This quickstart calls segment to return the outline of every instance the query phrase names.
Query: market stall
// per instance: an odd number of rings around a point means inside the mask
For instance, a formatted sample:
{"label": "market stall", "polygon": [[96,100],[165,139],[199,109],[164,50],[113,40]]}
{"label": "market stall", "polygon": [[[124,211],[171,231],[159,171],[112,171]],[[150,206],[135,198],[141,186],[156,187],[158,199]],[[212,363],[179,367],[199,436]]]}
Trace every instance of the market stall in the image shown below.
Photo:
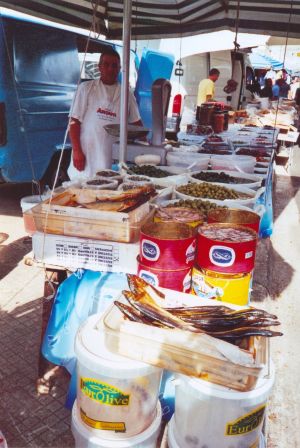
{"label": "market stall", "polygon": [[[63,347],[64,355],[60,363],[74,369],[75,357],[78,362],[78,381],[73,371],[77,400],[73,406],[72,426],[77,446],[114,446],[155,446],[160,423],[159,380],[162,368],[176,373],[175,412],[168,430],[169,447],[188,446],[189,441],[221,447],[225,433],[233,447],[242,445],[263,446],[262,428],[267,400],[273,385],[274,375],[269,355],[267,338],[282,334],[269,328],[279,324],[276,317],[260,310],[248,308],[258,233],[257,225],[260,220],[260,236],[266,216],[268,226],[271,221],[272,166],[274,159],[276,122],[265,128],[259,124],[253,133],[253,123],[239,123],[231,134],[223,134],[225,114],[220,110],[214,120],[214,133],[206,129],[202,143],[167,149],[167,164],[173,171],[168,182],[153,181],[153,173],[133,173],[118,190],[94,189],[106,182],[98,178],[88,180],[88,185],[70,185],[62,191],[54,192],[51,199],[35,207],[30,214],[36,228],[40,233],[38,247],[41,251],[37,259],[44,264],[48,237],[54,240],[54,264],[67,267],[75,257],[74,268],[92,266],[95,271],[84,287],[90,306],[83,302],[80,315],[75,299],[86,271],[71,275],[59,289],[44,340],[43,354]],[[167,4],[163,22],[160,11],[150,11],[157,18],[146,23],[136,8],[136,35],[147,35],[167,23],[162,34],[190,34],[204,28],[207,15],[213,18],[208,23],[208,29],[226,26],[237,28],[237,13],[226,4],[222,10],[206,11],[203,19],[197,17],[195,24],[183,18],[176,3],[176,18],[172,18]],[[240,2],[239,28],[277,29],[279,34],[287,32],[281,18],[287,18],[291,35],[298,32],[297,23],[292,22],[290,9],[274,8],[274,14],[260,5],[251,5],[262,10],[262,23],[257,23],[257,14],[250,20],[247,2]],[[136,243],[136,270],[141,277],[125,277],[129,269],[125,260],[124,274],[116,281],[117,274],[102,275],[106,271],[111,272],[116,252],[121,251],[121,244],[127,244],[130,251]],[[112,282],[110,291],[104,296],[113,304],[105,313],[86,320],[87,316],[99,312],[96,298],[102,299],[108,277]],[[125,158],[126,120],[123,115],[121,131],[121,160]],[[119,16],[124,12],[115,8],[111,36],[119,32]],[[68,335],[69,348],[74,345],[75,333],[84,320],[76,336],[75,354],[66,351],[66,340],[61,335]],[[126,111],[126,89],[122,93],[124,111]],[[106,17],[101,9],[99,16],[104,27]],[[62,303],[61,292],[67,282],[68,287]],[[60,321],[56,319],[63,309],[67,310]],[[224,288],[231,287],[224,302]],[[89,258],[92,251],[99,264]],[[211,428],[208,422],[218,422],[218,432],[215,424]],[[174,175],[174,167],[183,169]],[[264,191],[259,189],[263,182],[265,177]],[[163,164],[160,171],[169,171]],[[204,403],[208,406],[200,415]],[[244,110],[244,118],[250,118]],[[166,282],[174,278],[172,285]],[[57,337],[60,329],[65,331]]]}
{"label": "market stall", "polygon": [[[191,423],[192,408],[197,413],[203,406],[202,397],[209,397],[209,415],[216,414],[221,393],[223,406],[234,409],[225,423],[216,415],[220,428],[226,426],[234,442],[232,422],[244,418],[246,414],[257,417],[257,425],[238,438],[252,444],[261,437],[266,400],[272,388],[274,376],[269,357],[269,337],[282,334],[272,327],[279,324],[276,317],[255,308],[249,320],[247,308],[251,302],[251,286],[258,240],[272,232],[272,180],[274,159],[279,129],[272,125],[256,126],[250,121],[261,120],[260,108],[255,115],[251,104],[246,116],[237,118],[235,123],[217,133],[210,124],[192,123],[185,132],[180,132],[178,142],[166,146],[166,165],[129,164],[124,171],[103,170],[90,179],[66,185],[24,214],[32,236],[35,261],[48,268],[69,271],[68,277],[59,287],[42,345],[42,354],[52,363],[66,367],[72,376],[67,405],[73,405],[72,428],[78,446],[92,440],[98,447],[128,439],[133,443],[141,442],[152,447],[159,431],[162,405],[164,422],[170,420],[175,407],[175,413],[169,425],[169,447],[185,446],[185,441],[190,435],[204,440],[204,427]],[[158,381],[149,397],[149,413],[144,416],[138,429],[133,422],[141,410],[134,405],[131,410],[126,408],[126,420],[113,407],[108,414],[103,401],[92,396],[105,383],[140,402],[135,385],[137,379],[127,369],[147,369],[160,378],[162,368],[176,376],[179,385],[175,391],[170,380],[159,390]],[[253,395],[259,397],[251,409],[244,405],[240,411],[236,403]],[[205,423],[207,440],[215,437],[216,445],[221,446],[223,434],[213,435]],[[187,393],[191,394],[191,407],[184,408],[180,398]],[[128,365],[121,368],[122,385],[114,365]],[[79,364],[80,382],[76,378],[76,359]],[[238,321],[231,321],[229,315],[238,313]],[[130,379],[128,385],[123,382],[128,373]],[[138,374],[139,381],[151,381]],[[98,350],[101,339],[106,348]],[[210,339],[203,339],[203,329]],[[187,422],[180,428],[179,421]],[[203,351],[195,347],[208,347]],[[123,361],[124,356],[133,361]]]}

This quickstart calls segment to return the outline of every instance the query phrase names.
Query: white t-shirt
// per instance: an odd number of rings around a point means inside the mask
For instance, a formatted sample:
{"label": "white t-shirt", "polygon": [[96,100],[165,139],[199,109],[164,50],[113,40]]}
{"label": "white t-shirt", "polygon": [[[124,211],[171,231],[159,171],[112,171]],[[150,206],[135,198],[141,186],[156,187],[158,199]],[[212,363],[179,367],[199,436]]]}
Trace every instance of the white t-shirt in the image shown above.
{"label": "white t-shirt", "polygon": [[[97,79],[80,84],[75,95],[69,116],[78,119],[81,124],[81,130],[80,137],[82,149],[86,158],[86,165],[84,171],[79,171],[74,167],[72,159],[68,170],[68,174],[71,180],[81,177],[91,177],[99,170],[112,167],[112,147],[113,143],[116,139],[108,134],[102,126],[112,123],[120,123],[120,99],[121,87],[119,83],[112,85],[104,85],[101,80]],[[129,91],[128,108],[128,122],[131,123],[140,120],[140,116],[137,104],[133,94]]]}

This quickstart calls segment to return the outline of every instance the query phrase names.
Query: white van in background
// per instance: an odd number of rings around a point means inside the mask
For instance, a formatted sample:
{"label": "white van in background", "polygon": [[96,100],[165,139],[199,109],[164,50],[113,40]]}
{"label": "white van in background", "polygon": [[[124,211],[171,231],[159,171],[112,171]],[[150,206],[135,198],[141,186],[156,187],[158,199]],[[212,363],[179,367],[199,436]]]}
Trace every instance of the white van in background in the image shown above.
{"label": "white van in background", "polygon": [[[168,117],[174,117],[178,116],[178,106],[174,105],[174,98],[178,102],[178,95],[182,95],[180,112],[181,118],[181,127],[192,122],[195,117],[195,113],[197,102],[197,95],[199,82],[203,79],[207,78],[211,68],[216,68],[221,72],[218,80],[215,84],[215,99],[230,104],[233,109],[240,109],[243,101],[251,99],[252,96],[250,90],[246,88],[254,81],[254,73],[247,52],[241,51],[235,52],[230,50],[194,54],[181,59],[181,64],[182,76],[176,75],[176,69],[179,65],[175,65],[171,77],[172,91]],[[233,93],[228,94],[223,90],[229,79],[233,79],[239,84]]]}

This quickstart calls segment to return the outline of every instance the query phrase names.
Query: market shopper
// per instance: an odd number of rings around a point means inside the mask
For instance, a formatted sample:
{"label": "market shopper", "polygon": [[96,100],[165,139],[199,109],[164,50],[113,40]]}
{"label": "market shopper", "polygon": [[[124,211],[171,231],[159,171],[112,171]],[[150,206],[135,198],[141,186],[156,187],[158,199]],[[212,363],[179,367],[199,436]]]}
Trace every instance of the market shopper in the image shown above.
{"label": "market shopper", "polygon": [[209,71],[209,76],[207,79],[203,79],[199,84],[198,89],[197,104],[198,108],[201,104],[214,99],[215,89],[215,82],[218,80],[220,73],[219,69],[213,68]]}
{"label": "market shopper", "polygon": [[[99,62],[100,79],[92,80],[80,84],[76,93],[70,113],[69,133],[72,146],[72,160],[68,170],[68,174],[71,180],[78,177],[91,177],[100,169],[111,168],[112,162],[112,146],[114,139],[104,129],[105,124],[120,123],[120,98],[121,88],[120,84],[117,80],[120,70],[120,56],[116,51],[111,50],[101,54]],[[139,112],[138,107],[133,94],[129,91],[128,112],[128,121],[133,124],[142,125]]]}
{"label": "market shopper", "polygon": [[266,78],[268,79],[265,79],[265,84],[264,88],[260,91],[260,97],[263,98],[267,98],[271,99],[273,97],[272,84],[272,80],[270,78]]}
{"label": "market shopper", "polygon": [[272,88],[273,98],[273,99],[277,99],[279,98],[280,86],[280,81],[278,78]]}
{"label": "market shopper", "polygon": [[267,80],[265,79],[270,79],[272,80],[272,84],[274,85],[276,81],[276,73],[275,71],[271,66],[268,71],[266,73],[264,79]]}
{"label": "market shopper", "polygon": [[288,84],[284,78],[281,78],[279,84],[279,97],[282,98],[288,98],[288,95],[290,88],[289,84]]}

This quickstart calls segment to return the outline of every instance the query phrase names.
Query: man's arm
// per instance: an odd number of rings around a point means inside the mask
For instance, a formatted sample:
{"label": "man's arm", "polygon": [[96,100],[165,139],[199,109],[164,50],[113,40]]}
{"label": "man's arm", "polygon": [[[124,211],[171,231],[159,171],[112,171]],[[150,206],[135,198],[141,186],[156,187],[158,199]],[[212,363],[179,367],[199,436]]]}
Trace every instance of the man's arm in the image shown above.
{"label": "man's arm", "polygon": [[131,123],[130,124],[143,127],[143,122],[140,120],[136,121]]}
{"label": "man's arm", "polygon": [[85,167],[86,161],[85,156],[82,150],[80,139],[81,124],[79,120],[75,118],[71,117],[70,122],[69,129],[69,133],[72,146],[72,154],[74,167],[79,171],[83,171]]}

